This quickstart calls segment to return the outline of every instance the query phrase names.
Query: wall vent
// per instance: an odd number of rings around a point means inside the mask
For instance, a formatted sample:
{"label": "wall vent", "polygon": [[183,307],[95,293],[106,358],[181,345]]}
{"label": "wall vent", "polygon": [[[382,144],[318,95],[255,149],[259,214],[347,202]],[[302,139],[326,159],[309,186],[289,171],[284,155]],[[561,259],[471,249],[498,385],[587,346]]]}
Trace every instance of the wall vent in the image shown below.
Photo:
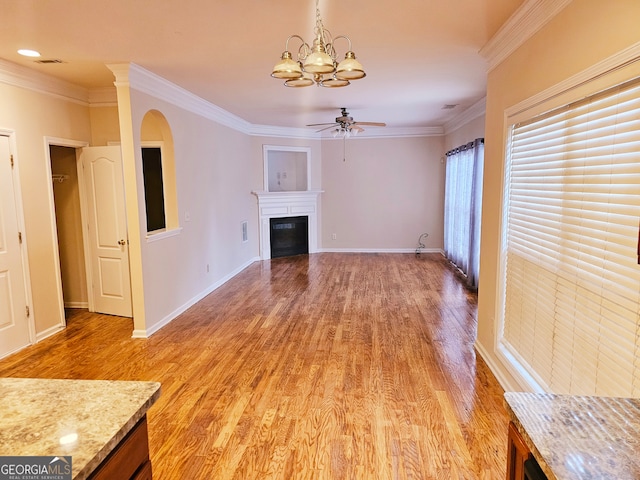
{"label": "wall vent", "polygon": [[248,223],[247,221],[243,221],[242,224],[242,242],[245,243],[248,241]]}

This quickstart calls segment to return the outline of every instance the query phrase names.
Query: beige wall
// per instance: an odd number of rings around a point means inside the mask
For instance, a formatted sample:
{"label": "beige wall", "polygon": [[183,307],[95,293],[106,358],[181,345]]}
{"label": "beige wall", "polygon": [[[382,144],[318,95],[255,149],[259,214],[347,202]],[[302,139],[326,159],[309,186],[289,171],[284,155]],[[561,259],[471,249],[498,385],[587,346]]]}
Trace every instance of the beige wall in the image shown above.
{"label": "beige wall", "polygon": [[0,83],[0,127],[15,132],[16,148],[14,156],[18,164],[25,219],[25,236],[27,244],[32,298],[32,311],[36,334],[39,338],[55,331],[64,324],[64,312],[60,292],[60,277],[58,273],[58,253],[55,238],[56,233],[49,159],[46,137],[53,137],[89,143],[90,137],[89,108],[63,99]]}
{"label": "beige wall", "polygon": [[93,106],[89,109],[91,125],[91,146],[105,146],[112,142],[119,142],[120,138],[119,123],[117,106],[101,106],[99,107]]}
{"label": "beige wall", "polygon": [[456,130],[449,132],[445,135],[444,144],[445,152],[470,142],[478,138],[484,138],[485,134],[485,116],[481,115],[456,129]]}
{"label": "beige wall", "polygon": [[522,388],[496,353],[496,320],[499,315],[499,248],[503,182],[504,150],[506,139],[505,110],[579,73],[629,47],[640,42],[640,30],[637,23],[640,18],[640,3],[636,0],[618,0],[606,2],[599,0],[574,0],[549,23],[488,74],[484,194],[483,201],[481,268],[479,299],[477,347],[505,388]]}
{"label": "beige wall", "polygon": [[322,225],[321,248],[325,250],[361,250],[413,251],[418,245],[419,236],[423,233],[429,233],[425,248],[441,250],[443,245],[444,154],[443,136],[430,137],[382,138],[353,138],[344,142],[338,139],[324,140],[322,144]]}
{"label": "beige wall", "polygon": [[[142,234],[140,253],[144,292],[145,328],[149,334],[166,323],[187,305],[210,291],[258,256],[257,203],[250,191],[262,188],[262,153],[255,153],[249,136],[152,96],[131,89],[131,105],[137,181],[139,230],[146,233],[142,168],[140,148],[142,119],[149,110],[158,110],[166,118],[173,138],[179,225],[181,229],[177,235],[155,241],[147,241]],[[241,224],[246,220],[249,225],[249,242],[242,243]]]}

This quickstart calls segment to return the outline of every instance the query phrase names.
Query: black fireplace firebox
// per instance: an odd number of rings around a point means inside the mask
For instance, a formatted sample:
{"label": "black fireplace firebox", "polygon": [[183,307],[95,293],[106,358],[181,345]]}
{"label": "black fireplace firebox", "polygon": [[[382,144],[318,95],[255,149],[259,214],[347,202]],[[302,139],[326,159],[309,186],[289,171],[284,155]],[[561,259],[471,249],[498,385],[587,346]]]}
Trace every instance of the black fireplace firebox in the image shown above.
{"label": "black fireplace firebox", "polygon": [[309,254],[308,237],[308,216],[299,216],[295,217],[270,218],[270,232],[271,258],[275,258],[289,256],[305,254]]}

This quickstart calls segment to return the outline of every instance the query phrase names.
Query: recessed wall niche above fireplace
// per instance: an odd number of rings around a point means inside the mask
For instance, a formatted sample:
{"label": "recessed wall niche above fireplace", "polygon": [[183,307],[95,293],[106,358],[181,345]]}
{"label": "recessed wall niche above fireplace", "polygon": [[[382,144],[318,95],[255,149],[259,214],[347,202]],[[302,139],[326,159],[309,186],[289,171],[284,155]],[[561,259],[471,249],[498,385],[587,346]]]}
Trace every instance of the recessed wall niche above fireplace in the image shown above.
{"label": "recessed wall niche above fireplace", "polygon": [[[318,252],[318,237],[319,233],[318,218],[318,196],[323,191],[310,189],[311,183],[311,149],[307,147],[296,147],[263,145],[264,167],[264,190],[251,192],[258,197],[260,224],[260,255],[263,260],[278,256],[291,255],[287,253],[283,255],[278,251],[272,255],[271,240],[271,219],[294,217],[306,217],[307,227],[308,254]],[[304,227],[296,226],[297,232]]]}
{"label": "recessed wall niche above fireplace", "polygon": [[291,191],[308,191],[310,183],[310,153],[307,148],[296,147],[291,148],[281,147],[264,146],[264,166],[266,175],[265,182],[265,190],[270,192]]}

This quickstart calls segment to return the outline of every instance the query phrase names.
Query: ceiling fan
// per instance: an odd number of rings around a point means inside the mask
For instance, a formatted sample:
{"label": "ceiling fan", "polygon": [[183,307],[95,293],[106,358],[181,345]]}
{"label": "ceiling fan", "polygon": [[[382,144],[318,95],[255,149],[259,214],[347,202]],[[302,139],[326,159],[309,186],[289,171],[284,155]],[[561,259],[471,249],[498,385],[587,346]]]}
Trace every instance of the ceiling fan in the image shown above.
{"label": "ceiling fan", "polygon": [[324,126],[315,132],[320,132],[331,129],[334,129],[334,136],[338,136],[349,137],[365,130],[360,126],[378,126],[383,127],[387,124],[380,122],[356,122],[349,114],[344,106],[341,110],[341,116],[335,118],[335,122],[327,123],[310,124],[306,126]]}

